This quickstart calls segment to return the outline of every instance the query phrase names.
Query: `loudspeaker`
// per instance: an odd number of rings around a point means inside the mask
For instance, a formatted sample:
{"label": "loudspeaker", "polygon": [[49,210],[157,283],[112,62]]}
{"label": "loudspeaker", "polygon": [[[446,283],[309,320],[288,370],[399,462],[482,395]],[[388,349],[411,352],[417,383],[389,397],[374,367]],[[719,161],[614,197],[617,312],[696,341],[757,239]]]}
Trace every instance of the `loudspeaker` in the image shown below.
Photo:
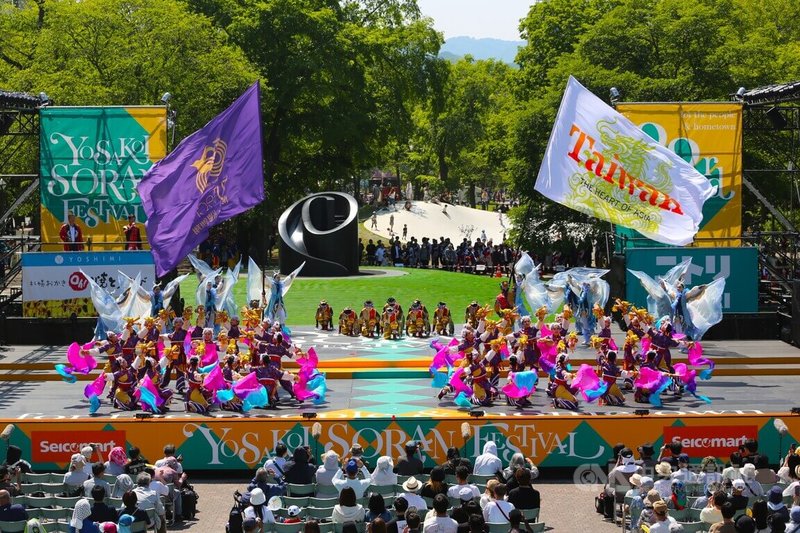
{"label": "loudspeaker", "polygon": [[791,336],[793,344],[800,347],[800,280],[792,280],[792,302],[791,325]]}

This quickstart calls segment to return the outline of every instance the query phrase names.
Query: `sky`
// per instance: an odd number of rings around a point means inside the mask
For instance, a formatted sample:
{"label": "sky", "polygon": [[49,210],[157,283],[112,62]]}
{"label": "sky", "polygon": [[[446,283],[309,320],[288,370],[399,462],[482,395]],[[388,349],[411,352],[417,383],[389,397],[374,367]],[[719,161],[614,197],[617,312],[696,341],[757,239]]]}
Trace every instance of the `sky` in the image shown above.
{"label": "sky", "polygon": [[434,27],[439,31],[444,33],[445,39],[458,36],[467,36],[479,38],[489,37],[506,40],[520,40],[518,29],[520,19],[525,17],[533,0],[418,0],[418,4],[422,13],[434,19]]}

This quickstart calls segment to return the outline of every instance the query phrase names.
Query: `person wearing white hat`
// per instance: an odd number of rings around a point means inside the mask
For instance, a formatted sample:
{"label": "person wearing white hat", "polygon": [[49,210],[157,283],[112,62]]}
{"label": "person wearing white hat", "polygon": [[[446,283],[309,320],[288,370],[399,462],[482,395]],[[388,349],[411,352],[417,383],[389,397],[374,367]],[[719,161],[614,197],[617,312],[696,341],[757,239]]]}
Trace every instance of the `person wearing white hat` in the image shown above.
{"label": "person wearing white hat", "polygon": [[757,470],[755,464],[751,463],[747,463],[741,468],[742,479],[746,486],[745,490],[743,494],[746,497],[761,497],[765,494],[762,485],[756,480]]}
{"label": "person wearing white hat", "polygon": [[64,476],[63,483],[68,486],[69,495],[80,493],[81,496],[83,493],[83,483],[92,477],[83,470],[86,464],[86,458],[81,453],[76,453],[71,456],[69,470]]}
{"label": "person wearing white hat", "polygon": [[261,521],[262,524],[275,523],[274,515],[266,504],[266,496],[262,489],[256,488],[250,492],[250,504],[244,511],[244,518],[254,518]]}
{"label": "person wearing white hat", "polygon": [[372,486],[385,486],[390,485],[392,486],[397,484],[397,475],[394,471],[394,464],[392,458],[388,456],[380,456],[377,461],[377,465],[371,476]]}
{"label": "person wearing white hat", "polygon": [[643,475],[643,468],[637,464],[632,451],[630,448],[625,447],[619,453],[616,466],[610,471],[609,476],[607,490],[607,495],[613,495],[617,487],[622,488],[631,488],[630,478],[635,474]]}
{"label": "person wearing white hat", "polygon": [[748,498],[743,494],[747,487],[743,479],[736,479],[732,481],[732,493],[728,500],[736,511],[747,509]]}
{"label": "person wearing white hat", "polygon": [[407,500],[409,509],[413,507],[423,514],[427,508],[427,504],[423,498],[417,494],[423,485],[413,476],[405,481],[402,486],[404,492],[398,495],[403,497]]}
{"label": "person wearing white hat", "polygon": [[85,463],[83,469],[85,473],[91,477],[92,475],[92,457],[94,453],[95,448],[93,444],[91,445],[87,445],[81,448],[81,454],[85,459]]}

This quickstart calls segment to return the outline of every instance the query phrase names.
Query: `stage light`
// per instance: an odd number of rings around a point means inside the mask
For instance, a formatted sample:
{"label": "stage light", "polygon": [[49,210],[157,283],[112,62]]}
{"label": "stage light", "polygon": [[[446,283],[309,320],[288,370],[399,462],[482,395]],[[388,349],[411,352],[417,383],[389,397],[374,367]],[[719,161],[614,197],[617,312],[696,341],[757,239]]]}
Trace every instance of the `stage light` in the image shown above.
{"label": "stage light", "polygon": [[485,411],[479,410],[470,410],[468,414],[472,417],[479,418],[485,416]]}
{"label": "stage light", "polygon": [[650,413],[651,412],[647,409],[638,409],[634,410],[634,415],[639,416],[648,416]]}
{"label": "stage light", "polygon": [[745,87],[741,87],[737,90],[736,95],[737,99],[742,100],[746,91],[746,89]]}
{"label": "stage light", "polygon": [[615,87],[611,87],[610,92],[610,100],[612,104],[614,104],[618,102],[620,98],[620,94],[619,90]]}
{"label": "stage light", "polygon": [[170,101],[172,97],[171,93],[167,92],[165,92],[162,96],[161,98],[161,102],[165,104],[168,104]]}
{"label": "stage light", "polygon": [[769,121],[776,130],[781,130],[785,129],[787,125],[787,121],[778,107],[772,107],[766,111],[765,115]]}
{"label": "stage light", "polygon": [[48,96],[45,92],[40,92],[39,95],[40,106],[42,107],[46,107],[52,105],[52,102]]}
{"label": "stage light", "polygon": [[144,420],[153,418],[153,414],[151,413],[144,412],[142,413],[137,413],[134,415],[135,419],[140,420]]}
{"label": "stage light", "polygon": [[795,407],[791,408],[791,414],[796,415],[800,415],[800,407]]}
{"label": "stage light", "polygon": [[307,412],[307,411],[301,413],[303,418],[308,419],[313,419],[317,417],[317,413],[315,412]]}

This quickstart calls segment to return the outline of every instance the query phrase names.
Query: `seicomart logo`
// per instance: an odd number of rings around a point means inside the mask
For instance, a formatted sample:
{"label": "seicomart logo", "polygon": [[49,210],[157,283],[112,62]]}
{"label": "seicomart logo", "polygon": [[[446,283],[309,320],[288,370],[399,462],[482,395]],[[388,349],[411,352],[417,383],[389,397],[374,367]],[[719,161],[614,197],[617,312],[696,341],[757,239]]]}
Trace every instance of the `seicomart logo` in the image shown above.
{"label": "seicomart logo", "polygon": [[689,427],[664,427],[664,442],[680,443],[683,448],[682,452],[694,457],[714,456],[719,457],[726,457],[731,453],[738,450],[744,444],[747,439],[756,439],[758,432],[757,426],[693,426]]}
{"label": "seicomart logo", "polygon": [[92,444],[97,444],[101,453],[105,456],[116,446],[126,447],[126,431],[32,431],[31,436],[32,459],[36,463],[54,463],[61,464],[68,463],[72,455],[80,452],[82,447]]}

